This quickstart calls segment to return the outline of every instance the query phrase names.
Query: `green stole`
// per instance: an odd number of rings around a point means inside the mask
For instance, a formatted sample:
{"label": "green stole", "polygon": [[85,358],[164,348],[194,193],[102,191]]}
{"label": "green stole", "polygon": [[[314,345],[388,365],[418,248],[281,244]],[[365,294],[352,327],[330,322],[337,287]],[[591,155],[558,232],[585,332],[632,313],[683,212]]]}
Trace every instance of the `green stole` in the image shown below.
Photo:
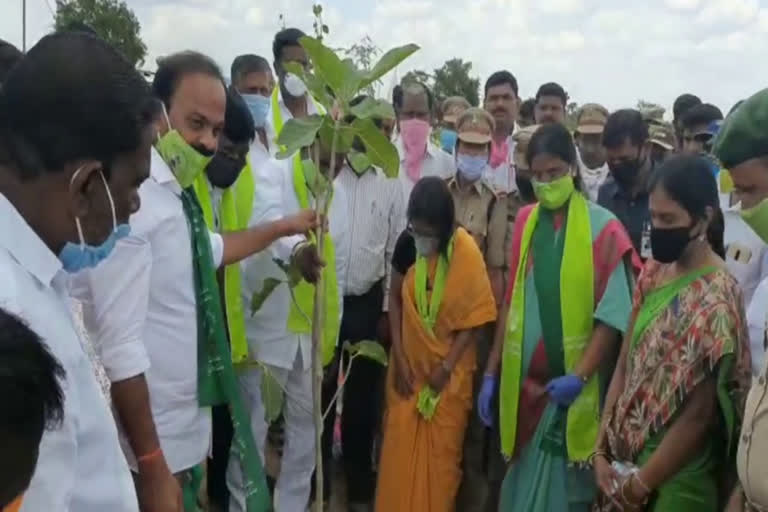
{"label": "green stole", "polygon": [[428,300],[427,284],[428,280],[428,263],[427,258],[417,254],[415,265],[414,286],[415,297],[417,308],[426,329],[429,333],[434,335],[434,328],[443,296],[446,276],[453,250],[454,236],[450,240],[445,253],[441,252],[438,255],[438,260],[430,299]]}
{"label": "green stole", "polygon": [[258,450],[254,441],[249,417],[239,392],[238,382],[231,360],[210,242],[209,233],[202,210],[192,187],[182,190],[181,199],[190,233],[197,312],[198,352],[198,398],[200,406],[205,407],[227,404],[232,418],[234,433],[232,448],[240,460],[243,470],[247,508],[248,512],[265,512],[271,509],[271,500]]}
{"label": "green stole", "polygon": [[[326,232],[323,245],[323,253],[322,258],[325,263],[322,273],[321,281],[324,287],[325,308],[324,329],[322,335],[321,345],[323,364],[328,365],[333,359],[340,328],[340,300],[337,282],[335,249],[330,232]],[[291,332],[303,334],[311,334],[312,328],[310,319],[313,313],[314,305],[315,285],[309,283],[302,279],[293,290],[295,300],[291,301],[287,327]],[[299,152],[294,156],[293,169],[293,183],[296,196],[301,208],[306,209],[310,208],[309,199],[309,192],[303,170],[303,167]]]}
{"label": "green stole", "polygon": [[[532,210],[523,230],[519,259],[508,318],[502,359],[500,412],[502,451],[508,458],[514,454],[522,374],[522,353],[524,339],[526,270],[532,240],[535,258],[534,269],[534,280],[539,297],[541,326],[550,369],[555,377],[571,372],[580,359],[589,342],[593,328],[594,302],[594,268],[589,204],[580,192],[574,192],[569,200],[565,221],[559,237],[555,237],[551,212],[542,212],[539,203]],[[567,453],[570,460],[576,462],[586,462],[593,450],[599,427],[599,390],[597,376],[593,376],[587,383],[580,395],[568,410],[566,430]],[[542,228],[544,232],[533,236]]]}
{"label": "green stole", "polygon": [[[223,233],[243,230],[248,228],[252,211],[255,186],[249,157],[246,164],[234,184],[223,191],[219,213],[220,223],[220,231]],[[245,331],[245,323],[241,293],[241,276],[239,263],[225,266],[224,273],[224,293],[226,318],[233,362],[238,363],[246,362],[248,356],[248,348]],[[202,172],[196,179],[193,185],[197,197],[201,207],[206,224],[210,230],[214,230],[214,219],[212,203],[206,174]]]}

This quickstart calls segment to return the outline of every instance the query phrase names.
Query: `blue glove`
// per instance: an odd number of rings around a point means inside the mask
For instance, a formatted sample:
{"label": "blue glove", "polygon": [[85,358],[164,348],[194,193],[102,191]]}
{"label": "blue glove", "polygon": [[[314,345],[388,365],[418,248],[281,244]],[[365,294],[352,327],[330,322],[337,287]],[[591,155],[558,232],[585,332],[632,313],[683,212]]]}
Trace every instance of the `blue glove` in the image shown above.
{"label": "blue glove", "polygon": [[494,393],[496,388],[496,376],[490,375],[484,375],[482,386],[478,398],[478,415],[486,427],[491,427],[493,422],[492,402]]}
{"label": "blue glove", "polygon": [[569,407],[576,399],[580,394],[584,386],[582,378],[576,375],[567,375],[552,380],[547,384],[546,389],[549,394],[552,401],[562,407]]}

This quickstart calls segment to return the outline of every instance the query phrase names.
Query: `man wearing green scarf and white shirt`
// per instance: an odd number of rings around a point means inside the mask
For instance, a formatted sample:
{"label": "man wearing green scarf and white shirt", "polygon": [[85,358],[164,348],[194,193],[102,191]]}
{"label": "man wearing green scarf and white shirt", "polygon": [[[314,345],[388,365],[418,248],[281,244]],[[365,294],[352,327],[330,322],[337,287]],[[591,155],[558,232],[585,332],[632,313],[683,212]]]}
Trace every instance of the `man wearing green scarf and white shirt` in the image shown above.
{"label": "man wearing green scarf and white shirt", "polygon": [[[249,511],[267,511],[269,499],[260,460],[248,428],[248,419],[239,394],[227,344],[226,329],[215,273],[217,266],[231,264],[263,249],[279,237],[303,233],[315,226],[315,213],[308,211],[269,224],[220,235],[209,232],[192,185],[216,151],[225,116],[225,90],[220,70],[208,57],[194,52],[182,52],[161,60],[153,84],[153,92],[162,103],[162,113],[156,122],[158,136],[151,154],[150,178],[139,188],[142,209],[130,219],[132,234],[121,241],[108,261],[98,268],[78,276],[78,296],[83,302],[84,320],[112,383],[112,398],[118,416],[123,447],[134,475],[142,511],[161,512],[196,511],[196,487],[199,483],[199,467],[209,451],[211,431],[210,406],[228,403],[236,426],[234,458],[244,464],[253,490],[249,500]],[[179,486],[184,492],[182,510]]]}
{"label": "man wearing green scarf and white shirt", "polygon": [[[282,281],[270,294],[254,314],[245,316],[250,358],[262,363],[285,391],[283,412],[285,423],[285,438],[280,471],[275,490],[275,507],[282,512],[302,512],[307,509],[315,460],[315,436],[312,409],[312,360],[311,321],[313,309],[314,287],[303,280],[290,291],[287,277],[274,260],[301,259],[303,253],[314,246],[305,244],[300,236],[278,239],[268,250],[249,258],[241,264],[243,279],[243,302],[250,305],[252,295],[262,290],[267,280],[276,279]],[[340,185],[334,181],[331,204],[328,213],[329,232],[324,241],[325,328],[321,348],[325,365],[331,362],[337,341],[342,313],[342,301],[349,249],[349,223],[345,194]],[[301,160],[309,154],[306,149],[291,158],[271,161],[256,172],[255,205],[250,225],[269,222],[283,214],[291,214],[313,203],[313,197],[305,182]],[[261,394],[262,368],[252,367],[240,374],[240,386],[250,408],[251,425],[258,447],[263,452],[268,428]],[[230,460],[227,480],[230,493],[230,512],[244,512],[243,501],[244,489],[239,466]],[[332,176],[336,176],[344,165],[345,155],[337,153]],[[320,167],[327,170],[330,165],[330,152],[320,150]],[[336,378],[331,371],[327,377]]]}

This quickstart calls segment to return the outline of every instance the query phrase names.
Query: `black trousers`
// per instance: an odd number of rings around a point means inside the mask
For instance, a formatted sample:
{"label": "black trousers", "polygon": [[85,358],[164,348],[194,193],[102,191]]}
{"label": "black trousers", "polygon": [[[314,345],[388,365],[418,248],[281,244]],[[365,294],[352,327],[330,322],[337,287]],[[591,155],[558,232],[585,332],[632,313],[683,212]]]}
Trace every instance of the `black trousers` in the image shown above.
{"label": "black trousers", "polygon": [[[385,368],[375,362],[359,356],[354,361],[343,391],[343,411],[341,419],[342,451],[348,499],[349,503],[366,503],[372,501],[375,492],[376,476],[373,467],[373,450],[374,440],[379,427]],[[346,364],[346,357],[341,355],[341,347],[345,341],[355,342],[365,340],[377,340],[377,325],[382,314],[383,296],[383,282],[377,282],[365,295],[344,297],[344,310],[340,331],[337,359]],[[336,415],[331,412],[326,419],[323,432],[322,445],[324,464],[324,496],[330,497],[333,458],[332,453],[334,426]],[[337,390],[337,365],[325,380],[323,388],[323,409],[327,408]]]}

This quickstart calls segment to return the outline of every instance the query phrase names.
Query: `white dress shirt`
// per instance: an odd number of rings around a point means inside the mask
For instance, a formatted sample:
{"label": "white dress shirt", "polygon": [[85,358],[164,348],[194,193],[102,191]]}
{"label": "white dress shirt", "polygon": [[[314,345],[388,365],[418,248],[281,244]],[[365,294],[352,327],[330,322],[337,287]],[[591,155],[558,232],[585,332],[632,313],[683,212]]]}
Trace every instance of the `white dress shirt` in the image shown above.
{"label": "white dress shirt", "polygon": [[272,156],[269,149],[263,145],[257,135],[257,137],[251,145],[249,152],[249,158],[251,169],[255,176],[260,168],[267,165]]}
{"label": "white dress shirt", "polygon": [[[390,272],[390,264],[397,239],[406,226],[405,215],[405,205],[402,188],[398,180],[387,178],[380,169],[372,168],[359,176],[346,164],[336,180],[345,193],[347,204],[347,218],[351,220],[349,230],[349,249],[347,273],[345,284],[344,295],[362,295],[368,292],[375,283],[386,277],[384,284],[385,298],[387,295]],[[387,300],[384,300],[384,310],[386,311]]]}
{"label": "white dress shirt", "polygon": [[[429,139],[427,143],[426,153],[421,170],[420,178],[436,176],[445,179],[447,179],[455,175],[456,167],[454,156],[449,154],[436,146]],[[400,181],[406,206],[415,183],[408,174],[405,165],[405,150],[401,139],[398,138],[394,143],[400,155],[400,170],[398,179]]]}
{"label": "white dress shirt", "polygon": [[735,276],[742,288],[745,302],[745,308],[749,307],[756,288],[768,275],[768,246],[743,219],[740,214],[740,206],[738,205],[723,211],[725,228],[724,233],[724,243],[726,250],[726,265],[730,273]]}
{"label": "white dress shirt", "polygon": [[59,260],[33,231],[9,201],[0,193],[0,278],[0,307],[24,320],[44,341],[67,373],[62,383],[64,397],[64,418],[60,428],[43,433],[37,467],[29,488],[25,493],[21,511],[26,512],[60,511],[83,512],[138,512],[138,507],[133,482],[119,444],[115,423],[96,379],[91,362],[83,350],[72,320],[68,291],[68,279]]}
{"label": "white dress shirt", "polygon": [[[101,359],[111,381],[118,382],[144,373],[149,387],[152,414],[165,457],[172,472],[177,473],[195,466],[204,460],[209,450],[211,430],[210,412],[199,406],[197,388],[197,315],[190,233],[180,197],[181,189],[173,174],[157,152],[153,148],[150,177],[140,188],[141,209],[130,218],[131,235],[118,243],[113,255],[98,267],[77,276],[76,294],[83,302],[84,323],[100,352]],[[210,233],[214,264],[219,266],[223,253],[223,243],[220,235]],[[135,468],[135,457],[125,436],[120,437],[130,465]]]}
{"label": "white dress shirt", "polygon": [[[275,156],[279,150],[279,146],[277,143],[277,138],[278,134],[274,125],[274,117],[271,106],[267,115],[265,128],[268,142],[269,140],[269,151],[271,156]],[[278,103],[282,114],[282,120],[283,124],[287,123],[293,116],[282,98],[282,91],[278,90],[280,98]],[[307,108],[307,115],[319,114],[316,102],[310,98],[308,92],[305,97]]]}
{"label": "white dress shirt", "polygon": [[[311,335],[293,333],[286,328],[292,299],[287,284],[279,284],[255,314],[245,313],[246,332],[251,356],[261,362],[276,367],[290,370],[294,368],[297,352],[301,354],[302,368],[306,370],[311,367]],[[250,226],[276,220],[296,213],[301,209],[295,194],[293,182],[293,159],[281,160],[272,160],[256,173],[254,208]],[[262,289],[265,279],[274,278],[285,281],[286,277],[282,270],[274,263],[273,258],[288,262],[295,245],[305,238],[298,236],[282,238],[273,243],[269,249],[244,260],[241,264],[243,303],[250,306],[252,295]],[[345,193],[335,180],[333,198],[329,212],[329,229],[334,243],[338,291],[340,301],[343,297],[347,264],[349,229]],[[343,301],[339,308],[339,316],[343,313]],[[312,312],[308,310],[307,315],[311,318]]]}

